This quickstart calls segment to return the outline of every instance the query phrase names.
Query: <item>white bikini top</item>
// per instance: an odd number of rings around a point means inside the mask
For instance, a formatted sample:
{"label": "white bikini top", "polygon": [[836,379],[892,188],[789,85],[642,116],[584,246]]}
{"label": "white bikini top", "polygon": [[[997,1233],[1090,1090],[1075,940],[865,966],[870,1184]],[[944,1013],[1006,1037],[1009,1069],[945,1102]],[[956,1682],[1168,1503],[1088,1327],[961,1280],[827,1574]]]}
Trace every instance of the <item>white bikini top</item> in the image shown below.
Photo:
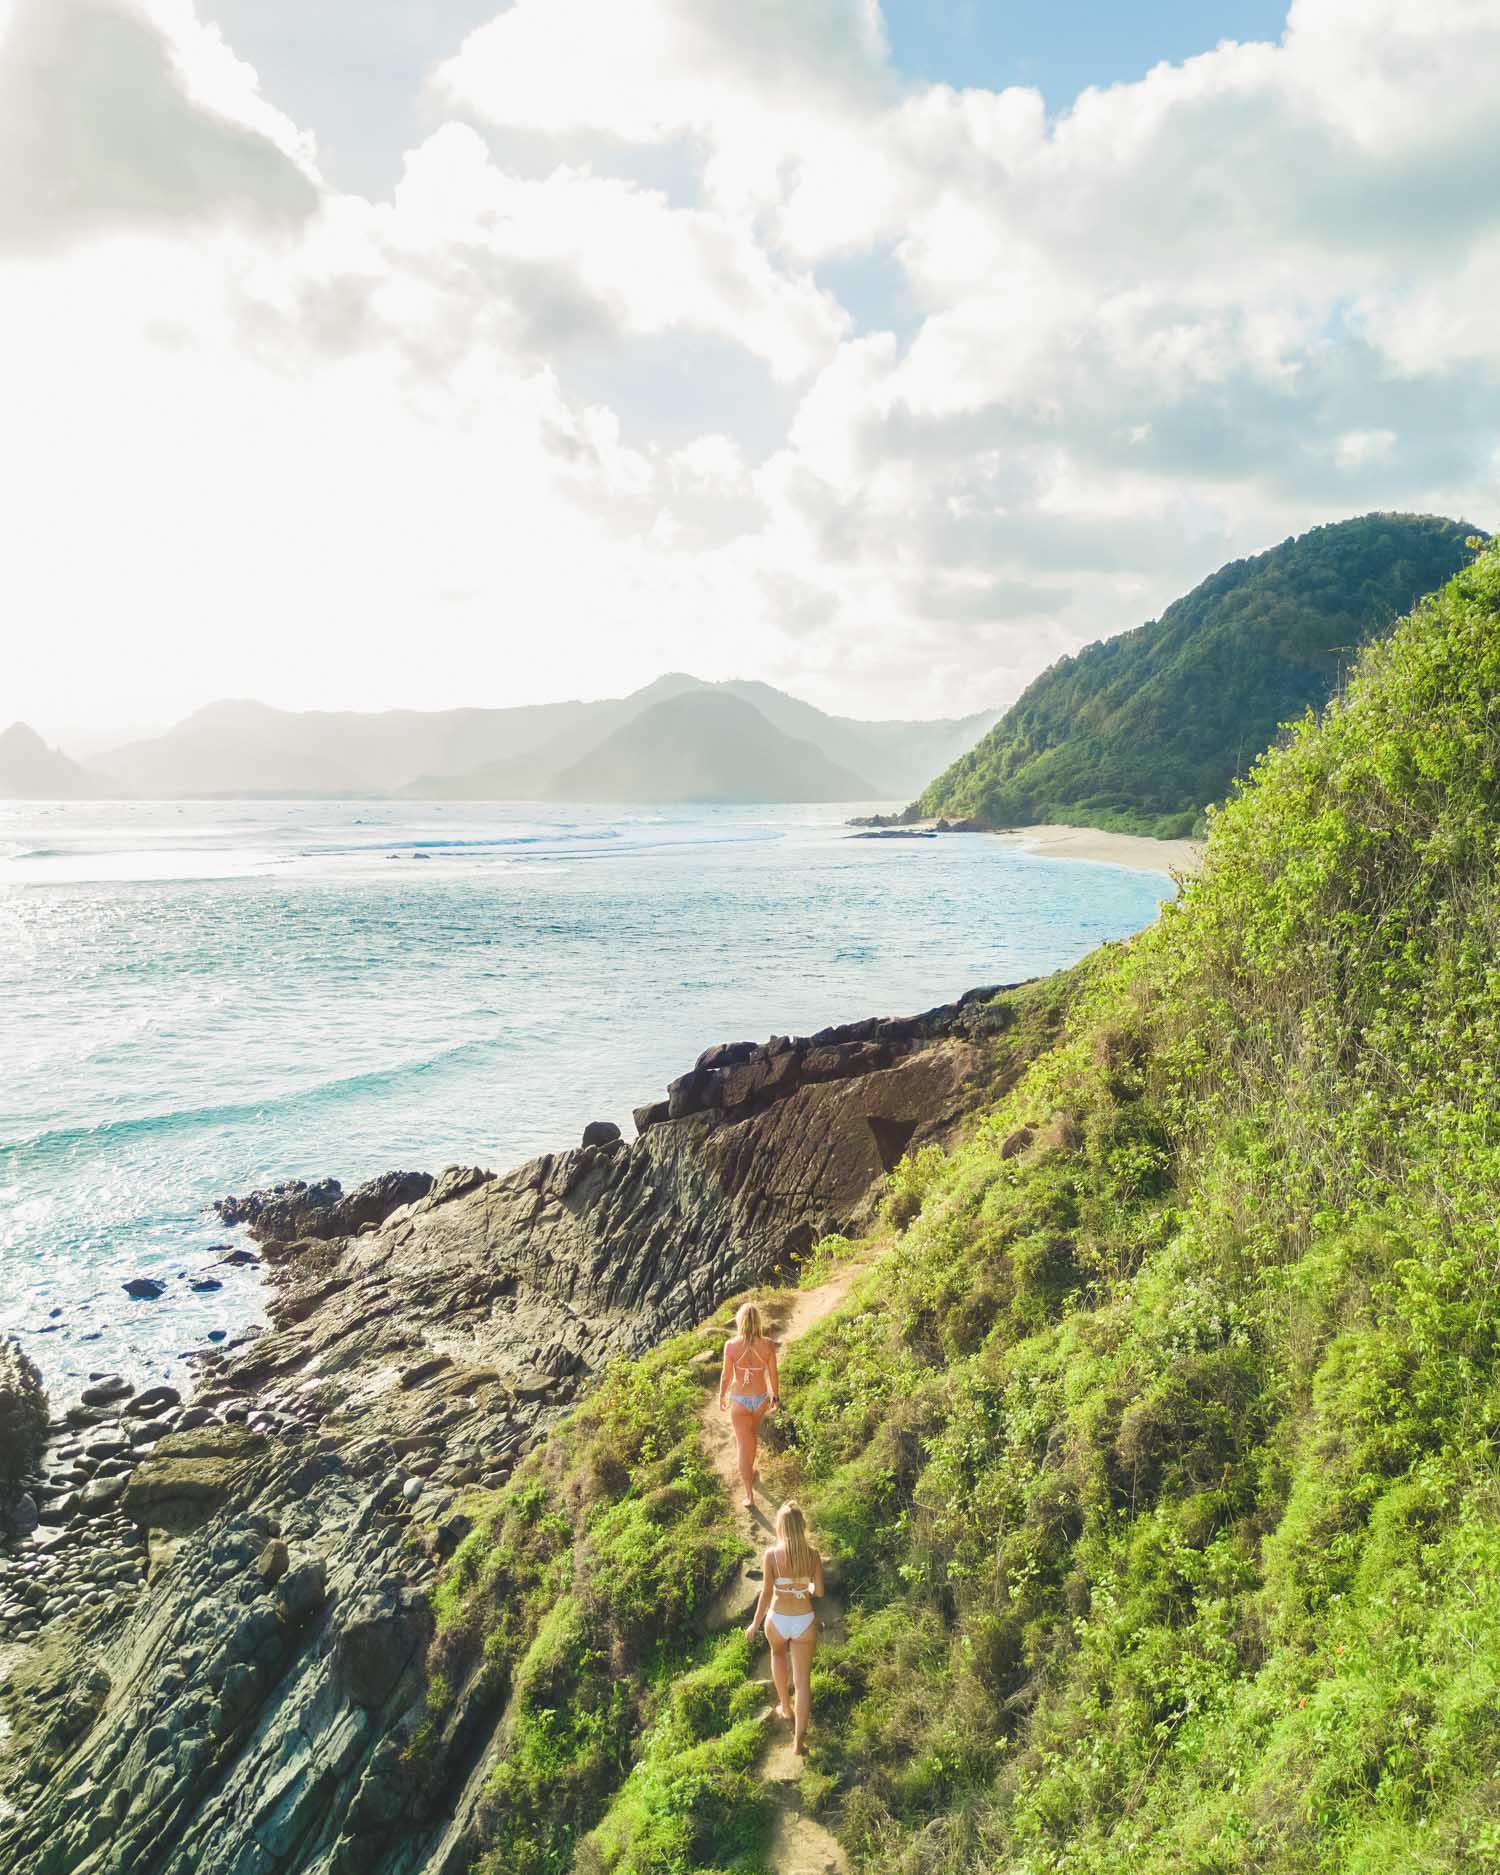
{"label": "white bikini top", "polygon": [[[774,1579],[774,1586],[777,1591],[786,1593],[801,1599],[809,1599],[813,1588],[813,1577],[795,1579],[787,1576],[777,1575]],[[796,1586],[798,1579],[804,1584],[800,1587]]]}
{"label": "white bikini top", "polygon": [[[768,1367],[765,1361],[747,1361],[740,1359],[732,1362],[733,1371],[737,1381],[747,1385],[755,1374],[768,1375]],[[748,1355],[753,1353],[753,1347],[747,1343],[743,1353]]]}

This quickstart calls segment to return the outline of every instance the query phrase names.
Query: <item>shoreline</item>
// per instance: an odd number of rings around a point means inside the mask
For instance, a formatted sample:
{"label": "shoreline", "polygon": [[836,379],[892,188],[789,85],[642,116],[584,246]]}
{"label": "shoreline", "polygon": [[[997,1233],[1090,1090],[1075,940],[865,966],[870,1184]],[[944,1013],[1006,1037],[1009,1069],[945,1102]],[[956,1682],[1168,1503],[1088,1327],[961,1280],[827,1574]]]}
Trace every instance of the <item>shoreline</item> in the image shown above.
{"label": "shoreline", "polygon": [[999,836],[1018,844],[1022,851],[1039,858],[1076,860],[1120,866],[1135,870],[1196,872],[1201,865],[1204,848],[1203,842],[1183,839],[1165,839],[1062,824],[1039,824],[996,830]]}

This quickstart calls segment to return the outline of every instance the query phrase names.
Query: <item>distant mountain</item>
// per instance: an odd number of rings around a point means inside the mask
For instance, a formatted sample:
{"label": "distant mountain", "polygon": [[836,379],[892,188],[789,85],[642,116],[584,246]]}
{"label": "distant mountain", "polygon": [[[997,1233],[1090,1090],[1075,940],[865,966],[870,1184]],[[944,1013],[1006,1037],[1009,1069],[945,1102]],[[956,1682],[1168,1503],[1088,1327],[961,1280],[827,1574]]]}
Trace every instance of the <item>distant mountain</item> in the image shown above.
{"label": "distant mountain", "polygon": [[408,796],[430,799],[578,799],[558,789],[575,785],[560,779],[613,731],[662,700],[685,694],[728,695],[750,704],[768,724],[791,738],[814,745],[836,766],[866,779],[869,785],[860,795],[803,797],[791,793],[784,778],[768,773],[750,799],[765,801],[816,798],[887,800],[905,798],[935,769],[972,745],[997,718],[997,710],[958,719],[877,722],[835,717],[763,683],[739,679],[712,684],[681,673],[670,673],[625,699],[581,706],[586,714],[568,724],[548,742],[464,773],[427,774],[401,791]]}
{"label": "distant mountain", "polygon": [[1061,660],[1036,679],[982,740],[941,774],[906,811],[910,819],[936,815],[972,817],[990,825],[1069,823],[1170,836],[1191,833],[1208,804],[1221,801],[1287,722],[1328,702],[1358,650],[1469,561],[1470,526],[1435,517],[1380,513],[1318,528],[1260,555],[1226,565],[1155,620]]}
{"label": "distant mountain", "polygon": [[550,739],[595,706],[577,702],[499,709],[377,712],[286,711],[248,700],[225,700],[204,707],[162,735],[97,756],[91,766],[119,793],[164,798],[212,795],[325,793],[370,795],[395,791],[425,768],[478,765],[502,749],[522,753]]}
{"label": "distant mountain", "polygon": [[[559,798],[560,779],[619,730],[660,703],[687,694],[726,695],[744,701],[787,738],[813,744],[834,768],[866,784],[844,799],[900,800],[976,740],[995,719],[995,711],[953,721],[886,723],[834,717],[761,683],[707,684],[687,674],[670,673],[624,698],[493,709],[370,712],[282,711],[253,701],[222,701],[201,709],[165,733],[102,754],[90,766],[104,792],[159,798],[283,794],[367,795],[396,793],[419,799],[518,800]],[[746,799],[797,799],[787,778],[769,769]]]}
{"label": "distant mountain", "polygon": [[539,708],[567,711],[544,725],[542,734],[520,742],[510,733],[496,740],[495,747],[506,752],[473,767],[454,767],[446,772],[420,773],[397,790],[404,797],[439,800],[537,800],[550,798],[554,778],[600,744],[608,735],[654,704],[702,686],[696,678],[671,672],[623,698]]}
{"label": "distant mountain", "polygon": [[787,735],[744,699],[716,689],[698,689],[652,704],[554,779],[551,798],[584,802],[677,802],[856,801],[876,798],[872,783],[831,760],[814,743]]}
{"label": "distant mountain", "polygon": [[0,734],[0,799],[75,799],[95,797],[102,791],[86,770],[57,749],[49,747],[30,726],[17,722]]}
{"label": "distant mountain", "polygon": [[916,790],[932,774],[974,745],[998,718],[1000,711],[992,709],[955,719],[868,721],[826,715],[815,707],[763,683],[746,680],[730,680],[715,686],[754,705],[773,725],[790,735],[815,742],[830,758],[868,776],[878,783],[874,798],[904,798]]}

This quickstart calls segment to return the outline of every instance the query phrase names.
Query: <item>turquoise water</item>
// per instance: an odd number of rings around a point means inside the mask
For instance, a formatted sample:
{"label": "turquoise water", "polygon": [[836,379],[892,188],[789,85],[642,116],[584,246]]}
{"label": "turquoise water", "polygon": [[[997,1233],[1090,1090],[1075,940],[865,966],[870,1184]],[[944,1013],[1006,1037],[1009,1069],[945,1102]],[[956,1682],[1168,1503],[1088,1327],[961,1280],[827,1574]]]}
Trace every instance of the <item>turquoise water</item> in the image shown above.
{"label": "turquoise water", "polygon": [[[477,1162],[500,1168],[574,1141],[589,1118],[628,1119],[708,1044],[929,1007],[974,985],[1038,975],[1149,922],[1171,884],[1163,875],[1034,858],[986,836],[883,842],[849,838],[840,808],[606,809],[409,804],[405,803],[0,804],[0,1329],[17,1332],[63,1393],[100,1369],[171,1375],[185,1352],[259,1318],[259,1280],[254,1270],[213,1267],[218,1290],[190,1289],[229,1239],[207,1208],[214,1197],[285,1177],[336,1175],[348,1186],[383,1169]],[[161,1301],[130,1302],[119,1285],[139,1274],[167,1282]]]}

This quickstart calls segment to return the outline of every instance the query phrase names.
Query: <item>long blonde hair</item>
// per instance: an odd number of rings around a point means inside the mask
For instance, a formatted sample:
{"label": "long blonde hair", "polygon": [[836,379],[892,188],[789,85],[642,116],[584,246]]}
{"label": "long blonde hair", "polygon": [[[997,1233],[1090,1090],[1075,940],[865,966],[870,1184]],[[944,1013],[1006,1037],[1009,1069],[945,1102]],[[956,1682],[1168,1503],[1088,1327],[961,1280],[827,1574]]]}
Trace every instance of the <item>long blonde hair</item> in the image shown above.
{"label": "long blonde hair", "polygon": [[752,1348],[762,1337],[762,1326],[760,1312],[756,1304],[747,1302],[740,1307],[735,1316],[735,1326],[742,1339]]}
{"label": "long blonde hair", "polygon": [[786,1575],[790,1578],[812,1580],[818,1564],[818,1554],[808,1538],[805,1517],[801,1507],[794,1501],[786,1501],[779,1510],[776,1521],[777,1536],[782,1549]]}

